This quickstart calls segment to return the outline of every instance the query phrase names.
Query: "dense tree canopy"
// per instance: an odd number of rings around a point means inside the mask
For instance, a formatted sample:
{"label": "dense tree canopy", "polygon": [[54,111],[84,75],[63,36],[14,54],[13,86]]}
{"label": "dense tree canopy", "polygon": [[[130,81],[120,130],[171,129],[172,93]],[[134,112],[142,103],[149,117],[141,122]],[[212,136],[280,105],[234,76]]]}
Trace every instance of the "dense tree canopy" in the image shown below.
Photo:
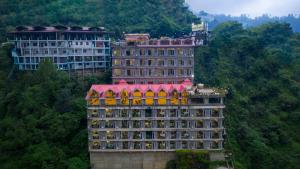
{"label": "dense tree canopy", "polygon": [[[196,49],[195,58],[195,80],[211,86],[228,88],[229,92],[226,102],[227,108],[225,113],[227,132],[226,148],[233,151],[236,168],[263,169],[292,169],[299,168],[300,136],[299,128],[300,114],[300,35],[293,32],[288,24],[272,23],[249,29],[244,29],[241,24],[234,22],[227,22],[216,27],[212,34],[209,46],[200,47]],[[86,115],[84,97],[91,83],[110,83],[108,74],[101,76],[84,79],[70,78],[66,72],[58,71],[49,63],[43,63],[38,71],[34,72],[13,71],[9,51],[11,47],[3,44],[0,49],[0,169],[38,168],[56,168],[83,169],[89,167],[87,144]],[[101,25],[116,33],[116,38],[120,38],[121,32],[150,32],[153,36],[166,35],[178,35],[189,31],[191,19],[194,17],[183,4],[184,0],[134,0],[130,1],[119,0],[3,0],[0,3],[0,22],[1,42],[5,39],[5,31],[11,30],[15,25],[52,25],[56,24],[75,25]],[[186,163],[178,163],[178,167]],[[194,164],[193,160],[188,164]]]}
{"label": "dense tree canopy", "polygon": [[[86,125],[86,115],[84,95],[92,83],[101,83],[104,81],[108,84],[110,74],[99,77],[92,77],[82,80],[70,78],[66,72],[59,71],[49,62],[42,63],[39,70],[35,72],[19,72],[9,75],[10,69],[4,64],[11,65],[6,62],[0,62],[1,71],[0,90],[0,169],[6,169],[35,168],[60,169],[58,168],[81,169],[88,168],[87,132]],[[8,51],[6,47],[2,47],[0,51],[1,60],[8,60],[6,56],[10,56],[3,51]]]}
{"label": "dense tree canopy", "polygon": [[184,5],[184,0],[117,0],[21,0],[1,0],[0,5],[0,31],[2,35],[0,39],[4,40],[5,33],[10,30],[19,25],[54,25],[59,24],[73,26],[71,25],[90,26],[103,26],[115,33],[116,37],[118,37],[124,32],[147,32],[154,36],[165,35],[172,36],[178,36],[184,33],[188,33],[190,29],[190,24],[195,16],[189,11],[187,6]]}
{"label": "dense tree canopy", "polygon": [[290,169],[299,168],[300,136],[299,130],[300,110],[300,106],[299,102],[300,96],[300,56],[299,52],[300,48],[300,35],[293,33],[289,25],[276,23],[267,24],[251,29],[243,29],[241,24],[234,22],[228,22],[218,26],[214,31],[209,46],[197,49],[196,58],[196,80],[209,85],[229,88],[229,93],[226,102],[227,106],[225,117],[228,136],[226,147],[233,152],[238,168],[265,169]]}

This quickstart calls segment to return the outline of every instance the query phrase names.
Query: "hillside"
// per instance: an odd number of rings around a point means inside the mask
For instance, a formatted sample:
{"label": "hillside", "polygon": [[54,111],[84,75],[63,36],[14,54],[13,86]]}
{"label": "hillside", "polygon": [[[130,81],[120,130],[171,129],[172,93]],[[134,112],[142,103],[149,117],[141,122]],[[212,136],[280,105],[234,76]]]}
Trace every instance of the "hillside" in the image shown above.
{"label": "hillside", "polygon": [[[196,81],[212,86],[229,88],[229,92],[226,102],[227,108],[225,113],[228,141],[225,146],[232,151],[237,169],[294,169],[299,168],[300,136],[299,128],[300,114],[300,35],[292,31],[291,27],[287,24],[272,23],[249,29],[244,29],[241,24],[234,22],[226,22],[216,27],[213,32],[209,46],[197,48],[195,56],[195,77]],[[0,169],[36,168],[51,169],[85,169],[89,167],[87,145],[86,114],[84,96],[91,83],[110,83],[110,73],[100,77],[92,77],[82,80],[71,78],[64,72],[55,70],[50,63],[44,63],[37,72],[16,72],[10,76],[8,75],[12,67],[9,53],[10,46],[1,46],[0,51]],[[149,32],[155,36],[180,34],[189,30],[189,22],[194,16],[183,5],[183,0],[163,0],[159,1],[134,0],[130,1],[114,0],[90,0],[86,3],[82,0],[9,0],[1,0],[0,5],[0,19],[1,39],[5,39],[3,30],[9,30],[18,25],[51,25],[55,24],[78,25],[102,25],[115,32],[116,39],[123,31],[132,32]]]}
{"label": "hillside", "polygon": [[176,36],[190,31],[190,26],[189,24],[195,16],[189,11],[187,7],[183,5],[184,0],[133,0],[129,1],[119,0],[21,0],[1,0],[0,5],[0,31],[1,33],[0,40],[4,40],[5,33],[10,30],[19,25],[53,25],[60,24],[70,26],[74,25],[87,26],[103,26],[115,33],[115,37],[119,37],[124,32],[148,32],[153,36],[167,35],[170,36]]}
{"label": "hillside", "polygon": [[234,22],[230,22],[219,25],[214,31],[209,47],[205,47],[197,50],[196,57],[196,80],[211,86],[216,86],[228,88],[229,92],[226,103],[227,107],[225,114],[225,119],[227,128],[228,140],[226,147],[234,152],[233,155],[235,159],[237,168],[262,169],[294,169],[299,168],[300,136],[299,128],[300,112],[300,107],[299,103],[300,95],[300,35],[292,32],[291,27],[287,24],[267,24],[251,29],[243,29],[241,24]]}

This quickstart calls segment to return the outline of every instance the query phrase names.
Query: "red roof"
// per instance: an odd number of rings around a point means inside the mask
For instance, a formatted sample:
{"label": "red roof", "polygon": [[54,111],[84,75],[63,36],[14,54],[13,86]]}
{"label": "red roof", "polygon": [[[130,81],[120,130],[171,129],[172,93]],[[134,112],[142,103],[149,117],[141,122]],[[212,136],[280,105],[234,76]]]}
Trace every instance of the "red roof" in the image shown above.
{"label": "red roof", "polygon": [[[119,84],[113,84],[99,85],[95,85],[97,84],[92,85],[89,91],[97,91],[95,92],[99,93],[100,97],[103,97],[105,92],[111,90],[115,93],[119,93],[123,90],[125,90],[129,92],[130,93],[135,92],[133,91],[138,90],[143,93],[144,93],[149,90],[151,90],[155,93],[157,93],[161,90],[163,89],[165,92],[170,93],[174,90],[176,90],[179,92],[181,92],[185,90],[187,86],[192,86],[192,82],[190,80],[186,79],[183,83],[179,84],[126,84],[128,83],[124,80],[120,80]],[[86,97],[87,100],[89,97],[89,93]]]}

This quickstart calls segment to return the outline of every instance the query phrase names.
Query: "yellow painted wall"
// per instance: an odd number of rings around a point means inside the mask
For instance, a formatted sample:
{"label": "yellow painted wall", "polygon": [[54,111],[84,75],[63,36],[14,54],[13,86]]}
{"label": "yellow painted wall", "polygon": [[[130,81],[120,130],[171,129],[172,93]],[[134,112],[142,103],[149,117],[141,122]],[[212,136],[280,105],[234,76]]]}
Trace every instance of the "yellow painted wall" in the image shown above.
{"label": "yellow painted wall", "polygon": [[100,104],[99,98],[92,98],[89,100],[89,104],[93,106],[96,106]]}
{"label": "yellow painted wall", "polygon": [[170,101],[172,105],[178,105],[179,103],[179,95],[178,91],[174,90],[171,94],[171,96]]}
{"label": "yellow painted wall", "polygon": [[182,98],[181,100],[181,104],[186,105],[188,104],[188,92],[187,91],[183,91],[181,94]]}
{"label": "yellow painted wall", "polygon": [[124,105],[129,105],[129,95],[127,91],[125,90],[124,89],[121,93],[121,104]]}
{"label": "yellow painted wall", "polygon": [[164,90],[160,90],[158,93],[158,105],[166,105],[167,103],[167,98],[166,100],[167,94]]}
{"label": "yellow painted wall", "polygon": [[141,105],[142,103],[142,93],[138,90],[137,90],[133,92],[133,96],[132,103],[134,105]]}
{"label": "yellow painted wall", "polygon": [[105,97],[106,97],[105,101],[105,105],[116,105],[115,93],[113,91],[109,90],[106,92],[105,93]]}
{"label": "yellow painted wall", "polygon": [[146,99],[145,100],[145,104],[148,105],[153,105],[154,103],[154,94],[155,96],[154,92],[153,92],[150,90],[148,90],[145,94]]}

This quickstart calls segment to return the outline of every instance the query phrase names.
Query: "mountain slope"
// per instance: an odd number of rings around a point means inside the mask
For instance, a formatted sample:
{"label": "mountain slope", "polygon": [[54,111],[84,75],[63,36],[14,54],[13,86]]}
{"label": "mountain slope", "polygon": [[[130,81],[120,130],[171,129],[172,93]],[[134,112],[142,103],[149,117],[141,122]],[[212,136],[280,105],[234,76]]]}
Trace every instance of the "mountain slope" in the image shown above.
{"label": "mountain slope", "polygon": [[184,4],[184,0],[162,0],[158,1],[154,0],[132,0],[128,1],[122,0],[21,0],[2,0],[0,3],[0,29],[1,35],[0,39],[4,40],[5,33],[10,30],[19,25],[51,25],[60,24],[64,25],[99,26],[103,26],[114,33],[117,38],[124,32],[148,32],[153,36],[165,35],[174,36],[189,32],[190,28],[190,24],[194,16]]}
{"label": "mountain slope", "polygon": [[264,169],[292,169],[299,168],[300,136],[299,128],[300,112],[300,107],[299,103],[300,97],[300,57],[299,53],[300,49],[300,38],[299,34],[294,34],[288,24],[280,24],[276,23],[263,25],[252,29],[243,29],[241,24],[234,22],[230,22],[219,25],[213,32],[213,35],[209,46],[197,50],[196,55],[196,81],[210,85],[228,88],[229,92],[226,103],[227,105],[225,116],[227,130],[229,142],[226,143],[226,147],[234,152],[233,154],[238,168]]}

